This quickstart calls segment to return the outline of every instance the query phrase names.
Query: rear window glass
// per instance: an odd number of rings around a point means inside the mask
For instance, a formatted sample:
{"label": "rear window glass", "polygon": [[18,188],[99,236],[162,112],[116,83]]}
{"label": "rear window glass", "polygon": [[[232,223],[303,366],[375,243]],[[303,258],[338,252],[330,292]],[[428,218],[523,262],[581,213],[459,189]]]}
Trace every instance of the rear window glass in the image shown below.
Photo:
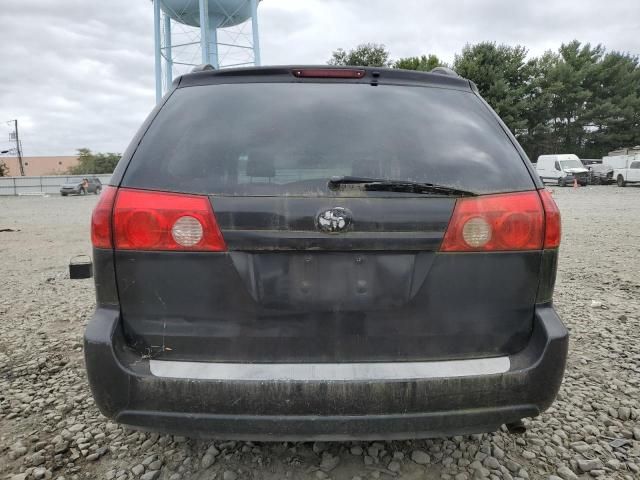
{"label": "rear window glass", "polygon": [[123,185],[132,187],[196,193],[232,195],[338,195],[326,186],[330,177],[343,175],[434,183],[482,193],[531,189],[534,183],[517,151],[485,105],[473,93],[441,88],[329,83],[247,83],[200,86],[178,89],[161,110],[144,136],[126,172]]}

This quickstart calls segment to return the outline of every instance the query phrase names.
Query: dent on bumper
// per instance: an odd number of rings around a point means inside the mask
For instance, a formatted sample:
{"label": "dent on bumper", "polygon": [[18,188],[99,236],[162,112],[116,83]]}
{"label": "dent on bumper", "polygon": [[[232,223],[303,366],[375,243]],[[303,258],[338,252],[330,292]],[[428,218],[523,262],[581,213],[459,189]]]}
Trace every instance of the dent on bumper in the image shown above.
{"label": "dent on bumper", "polygon": [[528,346],[517,354],[495,360],[457,364],[462,371],[438,375],[434,369],[439,365],[448,370],[456,364],[448,362],[400,362],[393,364],[338,367],[334,365],[320,367],[271,365],[242,367],[216,364],[193,369],[188,365],[169,366],[143,359],[125,347],[117,310],[99,309],[87,327],[85,338],[85,354],[89,379],[96,403],[105,415],[123,423],[143,428],[210,437],[263,440],[408,438],[490,431],[502,424],[539,414],[551,404],[560,386],[565,366],[568,342],[567,331],[551,307],[538,307],[536,312],[533,332]]}

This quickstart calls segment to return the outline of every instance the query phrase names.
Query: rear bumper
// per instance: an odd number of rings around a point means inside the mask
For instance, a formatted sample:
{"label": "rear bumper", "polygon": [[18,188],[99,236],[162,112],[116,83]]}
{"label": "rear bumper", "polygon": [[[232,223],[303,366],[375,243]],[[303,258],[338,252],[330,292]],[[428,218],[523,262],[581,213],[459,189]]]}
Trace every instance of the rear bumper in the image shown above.
{"label": "rear bumper", "polygon": [[312,368],[303,364],[287,366],[270,364],[258,369],[256,365],[228,364],[173,365],[141,358],[125,345],[118,310],[98,309],[88,325],[85,334],[85,355],[89,380],[96,403],[105,415],[119,422],[140,428],[188,435],[192,437],[213,437],[229,439],[292,440],[403,439],[491,431],[503,424],[538,415],[553,402],[562,380],[568,347],[568,333],[552,307],[538,307],[536,311],[533,331],[529,344],[519,353],[493,361],[473,360],[462,362],[410,362],[357,364],[327,364]]}

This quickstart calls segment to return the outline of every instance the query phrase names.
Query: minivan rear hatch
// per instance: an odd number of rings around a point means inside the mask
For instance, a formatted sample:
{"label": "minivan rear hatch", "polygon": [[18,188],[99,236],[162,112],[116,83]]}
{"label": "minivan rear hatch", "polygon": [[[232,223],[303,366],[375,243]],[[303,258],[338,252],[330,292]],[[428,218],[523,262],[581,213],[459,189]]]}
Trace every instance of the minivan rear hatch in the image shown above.
{"label": "minivan rear hatch", "polygon": [[[347,362],[460,358],[506,355],[523,348],[531,332],[542,251],[441,252],[441,246],[455,207],[462,198],[535,190],[535,185],[519,153],[491,111],[478,96],[460,82],[445,88],[428,84],[420,86],[298,80],[290,82],[242,82],[239,78],[227,83],[179,88],[170,96],[142,138],[122,178],[121,189],[139,195],[174,194],[207,198],[225,245],[221,251],[171,250],[143,247],[116,248],[115,259],[120,305],[125,333],[132,347],[161,358],[238,362]],[[335,177],[368,179],[404,185],[396,188],[370,188],[371,182],[331,182]],[[429,184],[442,189],[406,187]]]}

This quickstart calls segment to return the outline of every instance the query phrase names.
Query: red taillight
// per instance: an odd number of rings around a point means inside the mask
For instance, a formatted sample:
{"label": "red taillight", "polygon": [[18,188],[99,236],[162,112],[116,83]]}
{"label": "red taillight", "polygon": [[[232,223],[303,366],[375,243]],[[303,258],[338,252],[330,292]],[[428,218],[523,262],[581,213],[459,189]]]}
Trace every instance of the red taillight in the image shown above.
{"label": "red taillight", "polygon": [[119,189],[113,211],[115,248],[130,250],[154,250],[225,251],[226,246],[216,221],[209,199],[204,196],[124,189]]}
{"label": "red taillight", "polygon": [[314,69],[296,69],[292,70],[293,75],[300,78],[363,78],[365,74],[365,70],[359,69],[347,69],[327,68],[323,69],[318,68]]}
{"label": "red taillight", "polygon": [[112,248],[112,212],[117,189],[110,186],[103,186],[99,201],[93,211],[91,221],[91,237],[93,246],[97,248]]}
{"label": "red taillight", "polygon": [[535,250],[542,249],[544,240],[544,213],[542,203],[537,191],[483,196],[458,199],[441,247],[441,251],[454,252]]}
{"label": "red taillight", "polygon": [[539,191],[545,213],[545,232],[544,247],[545,249],[558,248],[561,240],[561,219],[560,212],[550,192],[545,189]]}

